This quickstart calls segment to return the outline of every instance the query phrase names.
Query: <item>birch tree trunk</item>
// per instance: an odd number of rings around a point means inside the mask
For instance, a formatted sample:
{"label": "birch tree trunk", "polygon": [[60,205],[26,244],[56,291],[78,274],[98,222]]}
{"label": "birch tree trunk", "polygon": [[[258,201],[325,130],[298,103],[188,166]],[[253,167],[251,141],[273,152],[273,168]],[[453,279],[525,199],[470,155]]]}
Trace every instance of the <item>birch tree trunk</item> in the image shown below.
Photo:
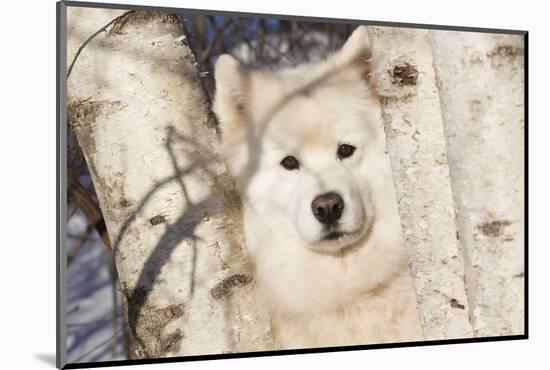
{"label": "birch tree trunk", "polygon": [[75,132],[86,158],[105,219],[115,258],[121,289],[127,300],[128,319],[134,342],[133,357],[158,357],[275,349],[266,312],[255,299],[254,280],[243,249],[239,203],[225,168],[217,154],[217,137],[208,103],[198,75],[194,58],[186,43],[180,20],[174,15],[151,12],[125,12],[113,10],[68,7],[68,121]]}
{"label": "birch tree trunk", "polygon": [[412,274],[414,278],[425,339],[431,340],[470,337],[474,336],[469,321],[469,310],[464,281],[463,256],[456,235],[455,214],[439,98],[435,77],[429,31],[401,28],[373,27],[369,29],[373,48],[373,77],[378,87],[397,195],[399,212],[406,246],[409,253]]}
{"label": "birch tree trunk", "polygon": [[476,336],[523,335],[524,327],[524,166],[524,48],[522,36],[458,32],[433,32],[434,64],[438,76],[443,118],[445,127],[455,206],[458,212],[457,223],[460,233],[460,242],[465,253],[466,281],[471,309],[471,319]]}
{"label": "birch tree trunk", "polygon": [[379,27],[369,28],[373,48],[374,79],[378,86],[402,225],[418,296],[425,337],[431,339],[484,336],[519,335],[524,333],[524,166],[524,45],[522,36],[464,32],[433,31]]}

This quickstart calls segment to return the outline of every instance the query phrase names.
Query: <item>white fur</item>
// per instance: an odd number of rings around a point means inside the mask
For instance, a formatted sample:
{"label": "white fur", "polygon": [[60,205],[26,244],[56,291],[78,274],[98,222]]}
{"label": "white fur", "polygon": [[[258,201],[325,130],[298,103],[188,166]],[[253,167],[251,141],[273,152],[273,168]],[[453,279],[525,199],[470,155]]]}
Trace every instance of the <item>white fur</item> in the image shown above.
{"label": "white fur", "polygon": [[[256,268],[256,277],[260,294],[270,306],[274,329],[283,348],[296,348],[420,340],[421,332],[414,293],[402,241],[389,163],[385,153],[385,139],[374,92],[363,78],[368,66],[370,48],[365,27],[358,27],[341,50],[322,62],[279,71],[245,71],[231,56],[221,56],[216,66],[217,91],[214,108],[222,129],[223,151],[230,170],[236,179],[244,207],[245,234],[248,250]],[[344,198],[345,205],[340,224],[347,235],[337,240],[322,240],[322,226],[311,211],[311,203],[316,196],[332,191],[337,192]],[[279,164],[286,155],[293,155],[300,161],[301,169],[288,171]],[[339,144],[350,144],[357,148],[352,157],[341,160],[336,155]]]}

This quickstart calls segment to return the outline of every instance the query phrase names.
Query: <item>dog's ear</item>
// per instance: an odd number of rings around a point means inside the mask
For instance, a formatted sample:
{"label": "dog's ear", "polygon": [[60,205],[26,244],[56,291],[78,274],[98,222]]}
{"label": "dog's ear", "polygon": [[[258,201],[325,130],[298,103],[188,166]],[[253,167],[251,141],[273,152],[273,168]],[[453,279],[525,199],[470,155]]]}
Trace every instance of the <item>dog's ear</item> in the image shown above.
{"label": "dog's ear", "polygon": [[235,177],[239,179],[244,167],[248,162],[248,149],[245,143],[245,136],[247,132],[247,101],[250,95],[250,77],[249,72],[245,71],[241,63],[229,55],[225,54],[220,56],[215,65],[215,71],[216,89],[213,107],[214,113],[217,115],[221,132],[221,151],[227,162],[228,167]]}
{"label": "dog's ear", "polygon": [[247,73],[243,69],[239,61],[227,54],[219,56],[215,66],[216,94],[215,92],[214,111],[223,126],[228,122],[240,121],[244,113],[249,80]]}
{"label": "dog's ear", "polygon": [[358,26],[353,32],[337,54],[338,62],[343,65],[352,64],[357,67],[362,77],[368,77],[367,74],[370,73],[370,65],[369,61],[372,56],[372,52],[369,38],[366,26]]}

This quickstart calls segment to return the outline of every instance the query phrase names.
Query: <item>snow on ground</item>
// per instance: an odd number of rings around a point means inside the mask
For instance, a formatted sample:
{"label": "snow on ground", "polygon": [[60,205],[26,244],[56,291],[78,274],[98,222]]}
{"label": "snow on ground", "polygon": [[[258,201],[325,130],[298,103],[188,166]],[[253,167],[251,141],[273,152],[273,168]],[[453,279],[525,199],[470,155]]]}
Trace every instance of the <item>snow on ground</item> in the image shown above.
{"label": "snow on ground", "polygon": [[[115,289],[116,299],[116,320],[113,319],[113,282],[109,269],[109,254],[98,235],[94,231],[80,249],[68,267],[67,296],[67,342],[68,362],[90,362],[126,359],[125,352],[123,346],[123,324],[121,300],[121,293]],[[77,243],[78,237],[86,230],[87,222],[83,214],[78,211],[68,221],[68,250]]]}

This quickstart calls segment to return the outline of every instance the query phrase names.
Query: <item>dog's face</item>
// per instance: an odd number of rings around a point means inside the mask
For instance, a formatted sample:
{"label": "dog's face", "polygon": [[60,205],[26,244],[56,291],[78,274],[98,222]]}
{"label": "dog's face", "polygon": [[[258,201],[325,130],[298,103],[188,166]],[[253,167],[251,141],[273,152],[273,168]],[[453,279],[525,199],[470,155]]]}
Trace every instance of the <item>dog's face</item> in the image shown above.
{"label": "dog's face", "polygon": [[285,235],[283,241],[293,240],[306,248],[327,253],[336,252],[353,245],[366,235],[376,216],[373,201],[373,190],[379,182],[378,164],[385,148],[384,136],[380,134],[379,108],[373,102],[372,92],[364,77],[368,71],[369,45],[365,27],[359,27],[341,50],[325,61],[278,72],[260,71],[247,72],[230,56],[221,56],[216,66],[217,91],[215,109],[220,121],[224,151],[229,168],[235,177],[245,205],[262,223],[260,232]]}

